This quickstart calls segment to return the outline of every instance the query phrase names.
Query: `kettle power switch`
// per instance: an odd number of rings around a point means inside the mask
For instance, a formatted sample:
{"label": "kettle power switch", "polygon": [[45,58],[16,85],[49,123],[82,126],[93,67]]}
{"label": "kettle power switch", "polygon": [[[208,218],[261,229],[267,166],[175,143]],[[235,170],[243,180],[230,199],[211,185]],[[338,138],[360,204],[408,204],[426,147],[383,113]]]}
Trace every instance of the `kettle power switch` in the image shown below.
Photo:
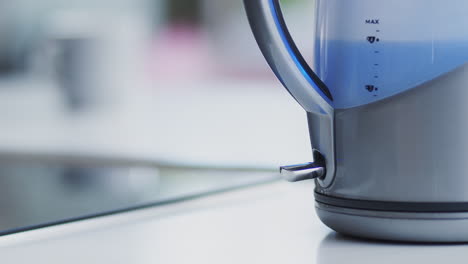
{"label": "kettle power switch", "polygon": [[312,162],[301,164],[285,166],[280,167],[280,175],[287,181],[291,182],[295,182],[304,180],[317,179],[324,179],[326,175],[326,161],[324,156],[317,150],[313,148],[313,154],[314,162]]}
{"label": "kettle power switch", "polygon": [[322,178],[325,174],[325,167],[317,167],[317,163],[306,163],[304,164],[292,165],[280,167],[280,173],[282,177],[286,180],[290,182],[294,182],[319,178]]}

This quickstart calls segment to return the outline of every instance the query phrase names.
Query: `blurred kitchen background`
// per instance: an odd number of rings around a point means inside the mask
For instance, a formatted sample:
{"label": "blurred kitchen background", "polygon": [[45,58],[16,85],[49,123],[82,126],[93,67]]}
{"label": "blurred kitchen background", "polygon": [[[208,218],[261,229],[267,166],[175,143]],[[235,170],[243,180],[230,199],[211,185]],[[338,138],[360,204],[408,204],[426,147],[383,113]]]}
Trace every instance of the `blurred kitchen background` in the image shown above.
{"label": "blurred kitchen background", "polygon": [[[275,179],[277,165],[309,161],[311,156],[305,114],[277,81],[265,63],[248,26],[241,0],[2,0],[0,7],[0,230],[8,230],[162,201]],[[313,0],[282,0],[282,6],[291,32],[301,50],[310,60],[313,47]]]}

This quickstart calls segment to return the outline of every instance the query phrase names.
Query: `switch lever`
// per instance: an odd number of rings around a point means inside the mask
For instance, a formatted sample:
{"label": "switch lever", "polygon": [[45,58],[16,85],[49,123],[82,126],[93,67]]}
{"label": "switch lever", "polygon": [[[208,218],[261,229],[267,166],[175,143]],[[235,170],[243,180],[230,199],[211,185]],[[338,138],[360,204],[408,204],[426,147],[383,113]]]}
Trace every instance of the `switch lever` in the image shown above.
{"label": "switch lever", "polygon": [[326,175],[325,160],[323,156],[316,150],[314,150],[314,162],[307,163],[294,165],[284,166],[280,167],[280,173],[282,177],[286,180],[290,182],[294,182],[313,179],[322,178]]}

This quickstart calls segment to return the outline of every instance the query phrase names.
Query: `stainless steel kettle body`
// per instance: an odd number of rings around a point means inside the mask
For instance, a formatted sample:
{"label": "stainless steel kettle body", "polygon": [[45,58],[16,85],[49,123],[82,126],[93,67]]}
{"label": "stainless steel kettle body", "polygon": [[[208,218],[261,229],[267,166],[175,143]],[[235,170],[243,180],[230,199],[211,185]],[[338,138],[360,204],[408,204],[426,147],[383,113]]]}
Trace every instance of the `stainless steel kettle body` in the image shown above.
{"label": "stainless steel kettle body", "polygon": [[312,146],[314,150],[314,163],[283,167],[283,172],[289,180],[315,179],[316,210],[321,220],[329,227],[344,234],[375,239],[423,242],[468,242],[468,66],[463,64],[432,79],[414,86],[410,89],[358,106],[338,108],[334,105],[335,96],[317,74],[311,70],[299,53],[286,28],[280,10],[278,0],[244,0],[250,24],[262,52],[273,70],[283,84],[307,112]]}

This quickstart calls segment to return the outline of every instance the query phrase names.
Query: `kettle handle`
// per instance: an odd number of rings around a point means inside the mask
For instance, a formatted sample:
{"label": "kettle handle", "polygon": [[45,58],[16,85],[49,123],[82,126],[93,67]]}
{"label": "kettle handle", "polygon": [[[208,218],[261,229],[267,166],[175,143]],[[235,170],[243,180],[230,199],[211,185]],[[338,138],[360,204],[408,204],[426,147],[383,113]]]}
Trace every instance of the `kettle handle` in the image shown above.
{"label": "kettle handle", "polygon": [[272,70],[283,85],[303,108],[308,112],[312,112],[324,114],[333,114],[333,97],[328,88],[312,70],[306,62],[292,39],[290,34],[286,26],[281,10],[279,0],[244,0],[244,3],[250,25],[256,40],[264,56]]}
{"label": "kettle handle", "polygon": [[317,149],[325,159],[326,175],[317,179],[318,183],[325,188],[331,185],[335,172],[334,119],[333,97],[328,88],[312,70],[306,62],[292,39],[288,30],[281,12],[279,0],[244,0],[244,4],[249,22],[259,47],[272,70],[283,85],[295,99],[308,113],[309,126],[312,146]]}

